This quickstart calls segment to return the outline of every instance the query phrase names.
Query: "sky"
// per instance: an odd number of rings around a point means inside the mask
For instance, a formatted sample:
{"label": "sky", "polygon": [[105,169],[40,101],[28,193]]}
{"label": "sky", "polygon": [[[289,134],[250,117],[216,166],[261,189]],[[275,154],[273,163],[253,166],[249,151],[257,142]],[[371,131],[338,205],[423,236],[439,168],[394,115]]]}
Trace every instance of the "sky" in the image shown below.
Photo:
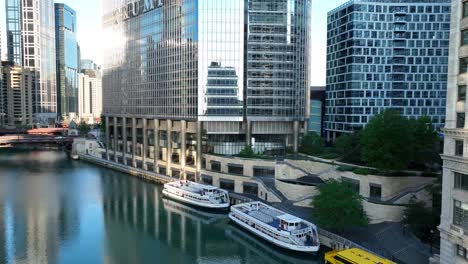
{"label": "sky", "polygon": [[[55,0],[59,3],[64,3],[77,11],[77,27],[78,31],[77,36],[81,51],[82,59],[91,59],[100,64],[102,61],[101,51],[106,47],[101,47],[102,39],[101,19],[102,11],[101,0]],[[311,66],[312,86],[321,86],[325,85],[326,63],[326,30],[327,12],[348,1],[349,0],[312,0],[312,18],[311,25],[312,29],[311,46],[312,51]],[[5,0],[0,0],[0,24],[2,53],[6,53],[5,20]],[[1,54],[3,61],[7,54]]]}

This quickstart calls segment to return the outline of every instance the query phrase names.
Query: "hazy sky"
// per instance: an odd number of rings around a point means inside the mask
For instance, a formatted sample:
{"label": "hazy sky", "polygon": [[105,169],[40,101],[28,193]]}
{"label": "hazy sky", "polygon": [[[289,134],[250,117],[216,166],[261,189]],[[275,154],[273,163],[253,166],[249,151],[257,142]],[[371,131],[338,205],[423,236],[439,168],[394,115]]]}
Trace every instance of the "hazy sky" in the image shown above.
{"label": "hazy sky", "polygon": [[[65,3],[77,11],[78,42],[81,48],[82,59],[91,59],[100,64],[102,60],[101,55],[101,50],[105,47],[101,47],[101,35],[101,12],[102,14],[101,0],[56,0],[56,2]],[[312,85],[325,85],[326,38],[326,24],[327,12],[349,0],[312,0]],[[5,31],[5,0],[0,0],[0,22],[2,47],[3,59],[5,59],[6,48]]]}

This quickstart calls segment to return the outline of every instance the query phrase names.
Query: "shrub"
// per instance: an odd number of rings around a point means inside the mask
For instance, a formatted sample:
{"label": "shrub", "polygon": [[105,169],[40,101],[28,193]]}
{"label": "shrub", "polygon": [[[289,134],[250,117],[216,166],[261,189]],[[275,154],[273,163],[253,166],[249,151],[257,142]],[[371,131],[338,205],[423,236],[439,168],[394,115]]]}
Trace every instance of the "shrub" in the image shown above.
{"label": "shrub", "polygon": [[317,133],[313,132],[307,134],[303,137],[302,142],[300,149],[300,152],[306,154],[311,155],[315,155],[323,152],[325,144],[324,140],[317,134]]}
{"label": "shrub", "polygon": [[375,171],[371,169],[365,168],[357,168],[353,170],[353,173],[361,175],[366,175],[373,174]]}

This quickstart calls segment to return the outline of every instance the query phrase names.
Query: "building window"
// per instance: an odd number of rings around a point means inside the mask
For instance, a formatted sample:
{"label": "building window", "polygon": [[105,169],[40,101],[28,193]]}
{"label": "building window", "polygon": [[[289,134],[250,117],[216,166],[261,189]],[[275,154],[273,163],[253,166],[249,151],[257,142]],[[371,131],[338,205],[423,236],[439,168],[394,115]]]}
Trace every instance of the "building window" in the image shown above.
{"label": "building window", "polygon": [[341,177],[342,182],[346,183],[355,191],[359,194],[360,192],[360,182],[359,180],[351,179],[352,178]]}
{"label": "building window", "polygon": [[465,101],[466,99],[466,85],[462,85],[458,86],[458,101]]}
{"label": "building window", "polygon": [[225,179],[220,179],[220,188],[233,192],[235,188],[235,185],[234,181]]}
{"label": "building window", "polygon": [[212,185],[213,181],[212,176],[204,175],[202,175],[202,182],[209,185]]}
{"label": "building window", "polygon": [[370,187],[370,198],[376,200],[381,200],[382,198],[382,190],[381,185],[373,184],[371,182]]}
{"label": "building window", "polygon": [[211,164],[211,171],[220,172],[221,172],[221,163],[216,161],[212,161],[210,162]]}
{"label": "building window", "polygon": [[459,63],[460,61],[459,66],[459,73],[462,74],[467,73],[468,67],[468,57],[464,57],[466,58],[460,58]]}
{"label": "building window", "polygon": [[244,174],[243,165],[233,164],[228,164],[228,173],[231,174],[238,175],[242,175]]}
{"label": "building window", "polygon": [[275,168],[273,167],[255,167],[254,165],[253,172],[255,177],[275,177]]}
{"label": "building window", "polygon": [[466,249],[462,246],[461,245],[457,245],[457,254],[460,258],[461,257],[465,259],[468,259],[467,249]]}
{"label": "building window", "polygon": [[464,150],[464,141],[462,140],[455,140],[455,156],[463,156]]}
{"label": "building window", "polygon": [[468,15],[468,2],[464,2],[463,5],[463,17],[467,17]]}
{"label": "building window", "polygon": [[456,189],[468,190],[468,175],[460,173],[454,172],[455,182],[454,186],[455,186]]}
{"label": "building window", "polygon": [[468,204],[460,202],[461,201],[454,200],[453,225],[454,224],[462,228],[467,231],[468,231]]}
{"label": "building window", "polygon": [[468,29],[464,29],[466,30],[462,30],[461,39],[461,45],[464,46],[462,45],[467,45],[468,43]]}
{"label": "building window", "polygon": [[465,126],[465,113],[457,113],[457,119],[456,124],[457,128],[464,128]]}

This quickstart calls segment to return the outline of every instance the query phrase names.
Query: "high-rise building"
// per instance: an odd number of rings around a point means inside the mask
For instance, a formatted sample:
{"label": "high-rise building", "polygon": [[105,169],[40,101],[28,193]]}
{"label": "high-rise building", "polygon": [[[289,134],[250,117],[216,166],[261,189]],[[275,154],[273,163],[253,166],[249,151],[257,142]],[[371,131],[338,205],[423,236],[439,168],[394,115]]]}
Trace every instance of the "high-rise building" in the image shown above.
{"label": "high-rise building", "polygon": [[56,58],[57,66],[56,64],[57,96],[57,114],[59,118],[66,120],[71,120],[78,114],[78,72],[79,68],[78,47],[76,36],[76,13],[73,9],[66,5],[61,3],[55,3],[55,22]]}
{"label": "high-rise building", "polygon": [[89,124],[93,124],[97,122],[100,122],[100,118],[102,113],[102,80],[98,71],[87,69],[78,74],[79,85],[78,102],[78,116],[80,120],[84,121]]}
{"label": "high-rise building", "polygon": [[8,60],[16,65],[30,70],[36,75],[33,93],[33,106],[34,122],[42,125],[53,124],[57,116],[56,79],[55,31],[54,6],[53,0],[30,1],[14,0],[8,0],[6,3],[7,49],[8,53]]}
{"label": "high-rise building", "polygon": [[429,116],[437,128],[442,128],[445,121],[445,110],[450,19],[450,0],[423,1],[419,0],[352,0],[328,13],[326,115],[325,128],[328,138],[344,132],[350,132],[361,129],[372,117],[385,109],[391,108],[396,110],[406,117],[415,118],[422,116]]}
{"label": "high-rise building", "polygon": [[97,64],[92,60],[88,59],[81,59],[81,63],[80,64],[81,70],[88,70],[101,71],[101,66]]}
{"label": "high-rise building", "polygon": [[0,103],[1,101],[0,111],[4,113],[5,124],[11,127],[15,127],[19,125],[33,125],[32,98],[33,90],[35,82],[35,76],[34,72],[19,66],[15,66],[12,62],[8,63],[2,63],[2,74],[0,86]]}
{"label": "high-rise building", "polygon": [[220,154],[238,154],[246,145],[250,145],[256,153],[284,153],[289,146],[297,152],[300,135],[306,132],[309,107],[310,66],[309,61],[311,0],[255,0],[237,1],[181,0],[163,1],[159,0],[135,2],[104,0],[104,24],[108,50],[104,57],[103,74],[104,113],[106,117],[108,158],[127,164],[166,173],[171,176],[182,175],[192,176],[201,170],[202,141],[204,151]]}
{"label": "high-rise building", "polygon": [[446,118],[443,160],[442,208],[440,230],[441,237],[440,254],[440,263],[468,263],[468,258],[468,140],[468,121],[466,117],[468,106],[466,102],[466,96],[468,81],[468,29],[468,1],[453,0],[452,5],[448,80]]}
{"label": "high-rise building", "polygon": [[3,89],[3,63],[0,63],[0,128],[3,128],[5,125],[5,115],[6,117],[4,106]]}
{"label": "high-rise building", "polygon": [[325,97],[326,97],[325,93],[326,87],[324,86],[312,86],[310,89],[310,115],[308,125],[308,131],[316,133],[318,135],[322,136],[323,132],[323,122],[325,110]]}

